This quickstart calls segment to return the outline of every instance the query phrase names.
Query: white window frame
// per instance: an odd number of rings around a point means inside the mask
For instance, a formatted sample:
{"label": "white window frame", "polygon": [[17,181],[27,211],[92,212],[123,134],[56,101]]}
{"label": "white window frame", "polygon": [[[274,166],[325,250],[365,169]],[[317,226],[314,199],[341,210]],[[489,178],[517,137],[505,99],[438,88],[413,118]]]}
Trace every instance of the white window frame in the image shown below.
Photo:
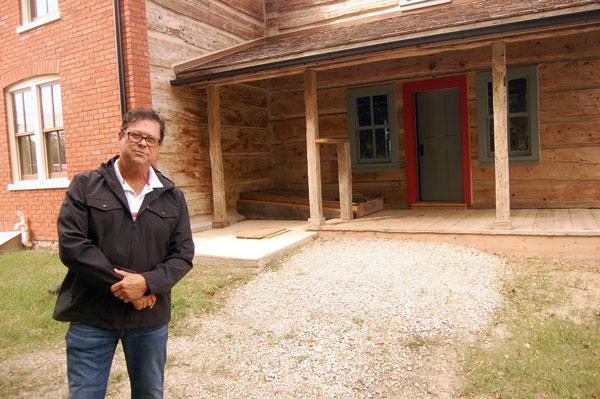
{"label": "white window frame", "polygon": [[60,12],[58,9],[36,19],[32,19],[31,0],[21,0],[21,5],[22,25],[16,28],[17,33],[22,33],[43,25],[47,24],[53,21],[60,19]]}
{"label": "white window frame", "polygon": [[[67,177],[51,178],[48,169],[45,136],[42,131],[41,96],[39,88],[42,86],[54,83],[59,83],[58,76],[45,76],[31,79],[18,83],[8,88],[5,92],[5,97],[7,106],[9,143],[10,145],[10,155],[13,174],[13,184],[8,184],[7,190],[22,190],[43,189],[64,188],[68,187],[69,181]],[[36,138],[36,160],[38,168],[37,175],[37,179],[22,179],[21,168],[19,157],[18,145],[16,137],[16,131],[12,93],[20,91],[29,88],[34,94],[36,105],[33,126],[34,134]]]}
{"label": "white window frame", "polygon": [[[347,90],[347,108],[348,132],[351,148],[352,172],[365,172],[395,170],[399,169],[398,146],[398,134],[395,86],[393,83],[388,85],[353,88]],[[359,163],[359,138],[357,133],[359,129],[357,117],[356,98],[367,96],[371,97],[383,94],[387,95],[387,109],[389,121],[387,125],[390,132],[390,160],[383,162],[377,162]]]}
{"label": "white window frame", "polygon": [[400,0],[399,5],[402,10],[407,10],[437,5],[447,3],[449,3],[453,0]]}

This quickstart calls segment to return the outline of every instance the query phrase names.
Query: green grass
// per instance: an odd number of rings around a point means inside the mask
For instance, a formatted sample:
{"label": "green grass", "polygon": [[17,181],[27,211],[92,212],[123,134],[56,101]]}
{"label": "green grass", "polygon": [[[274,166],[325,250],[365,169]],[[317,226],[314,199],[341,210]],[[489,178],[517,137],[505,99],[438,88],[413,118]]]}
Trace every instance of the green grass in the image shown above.
{"label": "green grass", "polygon": [[564,289],[569,285],[551,272],[558,271],[576,271],[579,266],[538,259],[511,259],[508,263],[509,278],[505,280],[506,308],[497,316],[496,327],[477,344],[471,348],[465,363],[467,382],[465,389],[466,397],[533,399],[600,398],[600,319],[597,309],[581,309],[559,318],[552,310],[556,306],[569,302],[569,296]]}
{"label": "green grass", "polygon": [[18,251],[0,255],[0,319],[2,323],[0,330],[0,359],[4,359],[8,356],[17,352],[36,350],[57,342],[64,336],[67,327],[65,323],[56,322],[51,317],[57,296],[50,294],[49,289],[61,282],[67,270],[61,263],[56,252],[41,250],[35,251]]}
{"label": "green grass", "polygon": [[[56,295],[50,294],[49,289],[62,282],[67,270],[62,264],[56,251],[42,250],[28,250],[0,254],[0,319],[2,323],[0,330],[0,359],[4,359],[15,354],[43,349],[62,342],[69,324],[52,320],[52,314],[56,300]],[[221,307],[228,293],[234,288],[246,283],[252,276],[246,275],[233,275],[199,265],[195,266],[173,290],[172,312],[173,318],[171,325],[172,331],[176,334],[185,332],[185,320],[187,316],[210,312]]]}

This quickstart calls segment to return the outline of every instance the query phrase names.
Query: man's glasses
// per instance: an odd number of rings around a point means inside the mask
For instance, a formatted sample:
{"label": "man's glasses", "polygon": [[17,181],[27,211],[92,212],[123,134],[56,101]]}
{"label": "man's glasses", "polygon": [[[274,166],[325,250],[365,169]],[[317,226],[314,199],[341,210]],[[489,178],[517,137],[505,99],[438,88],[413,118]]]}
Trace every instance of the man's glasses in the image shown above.
{"label": "man's glasses", "polygon": [[144,136],[136,132],[131,132],[124,130],[123,132],[128,135],[127,136],[129,141],[130,141],[137,144],[142,142],[141,141],[145,139],[146,140],[146,144],[150,147],[154,147],[158,146],[161,142],[157,139],[152,137],[146,136]]}

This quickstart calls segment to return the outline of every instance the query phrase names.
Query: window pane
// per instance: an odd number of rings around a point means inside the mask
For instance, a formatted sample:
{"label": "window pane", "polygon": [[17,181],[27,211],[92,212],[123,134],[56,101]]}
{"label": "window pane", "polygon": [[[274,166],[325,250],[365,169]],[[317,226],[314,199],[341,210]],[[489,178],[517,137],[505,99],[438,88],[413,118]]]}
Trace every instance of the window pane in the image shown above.
{"label": "window pane", "polygon": [[29,175],[33,175],[37,174],[37,170],[36,153],[35,143],[32,136],[23,136],[18,138],[19,155],[20,159],[21,167],[21,172],[23,176]]}
{"label": "window pane", "polygon": [[25,108],[25,131],[34,131],[34,124],[37,106],[34,94],[31,90],[27,90],[29,91],[24,92]]}
{"label": "window pane", "polygon": [[359,126],[371,126],[372,121],[371,118],[371,97],[357,97],[356,101],[358,120]]}
{"label": "window pane", "polygon": [[52,87],[53,99],[55,122],[55,126],[58,127],[63,126],[63,121],[62,104],[61,99],[60,84],[53,84]]}
{"label": "window pane", "polygon": [[64,145],[64,134],[63,130],[58,132],[51,132],[46,135],[47,139],[46,141],[48,158],[49,168],[50,173],[62,173],[66,172],[66,163]]}
{"label": "window pane", "polygon": [[25,118],[23,104],[23,93],[13,93],[13,100],[14,116],[16,132],[19,133],[25,132]]}
{"label": "window pane", "polygon": [[369,160],[374,158],[373,137],[373,131],[369,129],[370,130],[361,130],[359,133],[359,160]]}
{"label": "window pane", "polygon": [[378,95],[373,97],[373,113],[374,125],[383,125],[387,124],[388,117],[387,112],[387,95]]}
{"label": "window pane", "polygon": [[489,115],[493,115],[493,89],[492,82],[488,82],[487,89],[488,94],[487,94],[488,114]]}
{"label": "window pane", "polygon": [[58,131],[59,137],[59,152],[61,163],[61,172],[66,173],[67,169],[66,160],[65,146],[64,137],[64,131],[60,131],[59,133]]}
{"label": "window pane", "polygon": [[509,81],[508,86],[508,93],[509,111],[510,113],[521,112],[527,112],[527,78],[521,78],[519,79],[513,79]]}
{"label": "window pane", "polygon": [[52,90],[52,86],[45,86],[41,88],[41,93],[42,113],[43,129],[46,129],[54,127],[53,109]]}
{"label": "window pane", "polygon": [[32,19],[34,19],[45,15],[48,14],[48,10],[46,0],[31,0]]}
{"label": "window pane", "polygon": [[376,129],[375,132],[375,142],[376,140],[375,157],[378,158],[386,158],[386,159],[390,157],[390,137],[388,129]]}
{"label": "window pane", "polygon": [[489,145],[489,152],[492,153],[494,152],[494,120],[492,119],[488,119],[488,125]]}
{"label": "window pane", "polygon": [[529,151],[529,125],[527,117],[515,117],[510,119],[510,151]]}

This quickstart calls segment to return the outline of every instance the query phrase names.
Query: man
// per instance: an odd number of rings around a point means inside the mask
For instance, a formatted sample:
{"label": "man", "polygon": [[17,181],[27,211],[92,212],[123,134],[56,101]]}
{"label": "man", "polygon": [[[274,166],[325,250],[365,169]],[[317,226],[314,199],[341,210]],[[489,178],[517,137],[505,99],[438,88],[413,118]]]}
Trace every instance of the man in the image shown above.
{"label": "man", "polygon": [[119,136],[120,154],[98,168],[75,176],[68,189],[58,217],[59,251],[61,260],[69,269],[61,288],[53,316],[56,320],[71,322],[66,338],[69,398],[104,398],[114,353],[120,339],[123,345],[130,381],[132,398],[162,398],[168,329],[171,312],[171,289],[192,267],[194,249],[187,206],[182,191],[153,167],[164,138],[165,123],[152,109],[137,108],[130,111],[124,116]]}

